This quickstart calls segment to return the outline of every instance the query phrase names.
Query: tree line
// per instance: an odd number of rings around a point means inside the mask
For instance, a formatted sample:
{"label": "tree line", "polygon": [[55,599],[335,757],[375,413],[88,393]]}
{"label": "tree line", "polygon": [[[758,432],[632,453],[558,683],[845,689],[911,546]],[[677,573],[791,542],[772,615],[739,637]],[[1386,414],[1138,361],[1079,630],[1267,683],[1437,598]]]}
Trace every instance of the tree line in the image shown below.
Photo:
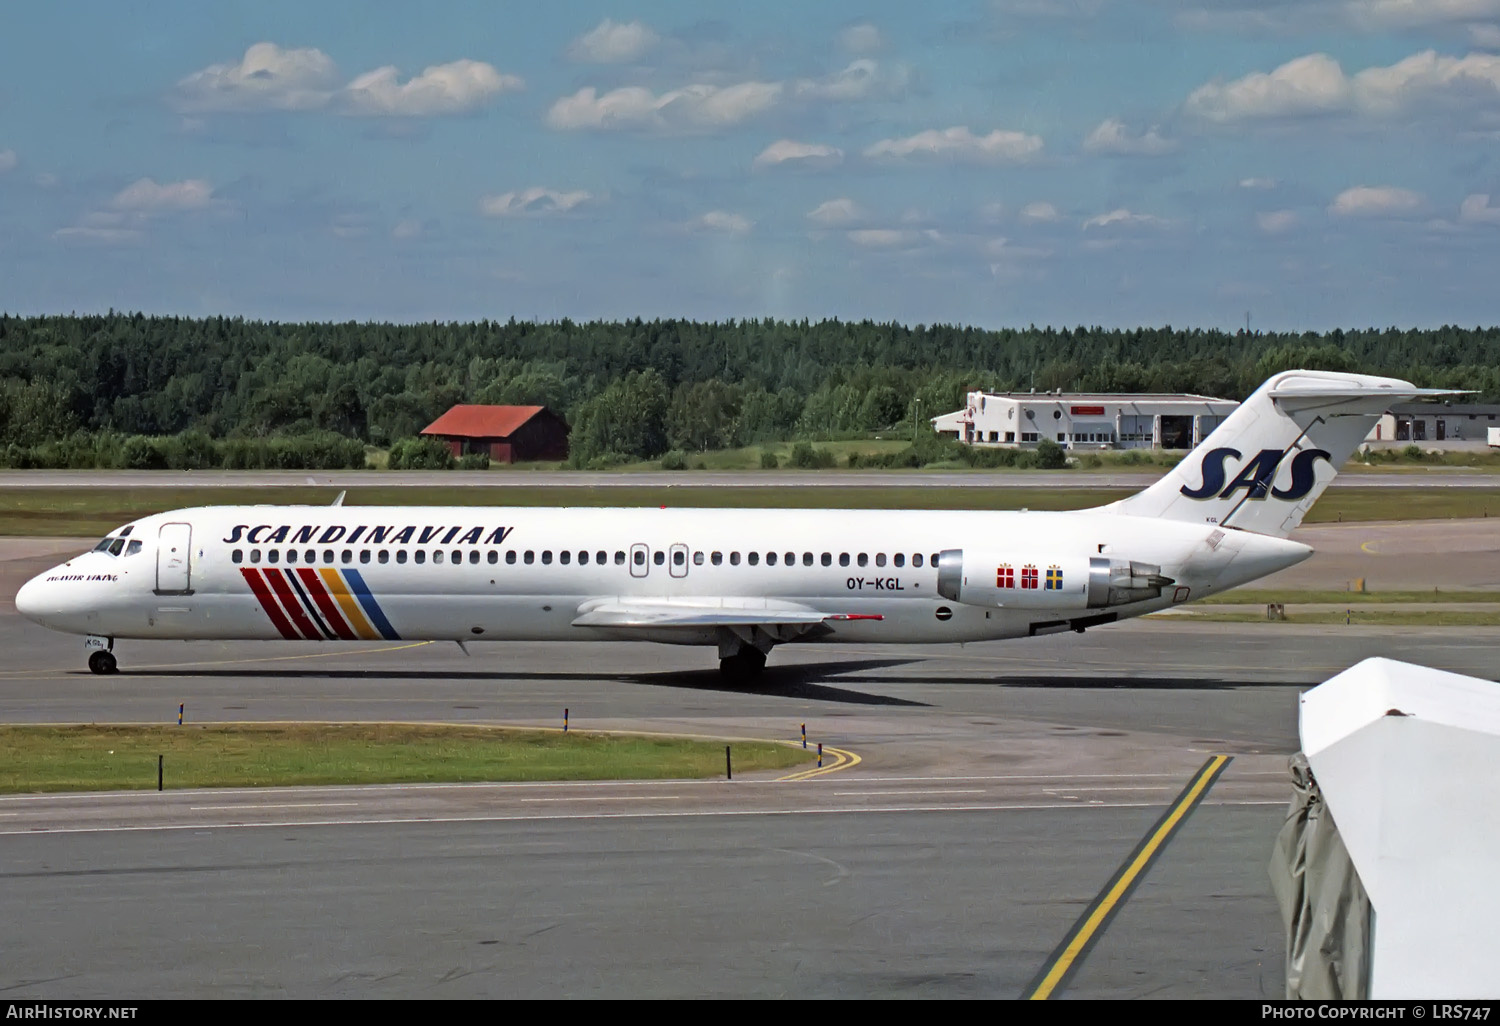
{"label": "tree line", "polygon": [[[991,330],[949,325],[782,320],[422,323],[276,323],[223,317],[183,318],[114,313],[90,316],[0,317],[0,459],[9,464],[86,465],[344,466],[362,461],[348,441],[388,448],[403,443],[456,402],[547,405],[570,421],[576,462],[652,457],[782,440],[847,438],[891,431],[921,437],[927,418],[960,407],[967,390],[1024,391],[1190,392],[1241,399],[1274,372],[1296,366],[1392,374],[1426,386],[1477,389],[1479,401],[1500,399],[1500,328],[1374,329],[1322,333],[1226,332],[1189,329],[1020,328]],[[432,460],[407,447],[401,460]]]}

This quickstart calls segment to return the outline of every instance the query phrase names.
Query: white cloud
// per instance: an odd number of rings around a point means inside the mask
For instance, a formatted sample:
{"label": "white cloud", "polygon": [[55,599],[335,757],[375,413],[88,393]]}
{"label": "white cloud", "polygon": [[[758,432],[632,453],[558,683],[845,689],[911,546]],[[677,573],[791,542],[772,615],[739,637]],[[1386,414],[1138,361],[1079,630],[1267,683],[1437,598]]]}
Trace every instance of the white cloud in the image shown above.
{"label": "white cloud", "polygon": [[876,159],[928,158],[943,161],[957,161],[987,164],[997,164],[1023,161],[1036,155],[1043,149],[1043,141],[1039,136],[1018,132],[997,129],[984,136],[975,136],[966,125],[941,130],[927,130],[905,138],[882,140],[865,149],[864,156]]}
{"label": "white cloud", "polygon": [[1483,223],[1500,225],[1500,206],[1493,206],[1489,204],[1490,196],[1486,194],[1472,194],[1464,199],[1461,204],[1459,220],[1463,223]]}
{"label": "white cloud", "polygon": [[206,181],[195,179],[160,184],[149,178],[141,178],[115,195],[111,201],[111,206],[118,211],[141,213],[148,216],[160,213],[203,209],[212,203],[212,188]]}
{"label": "white cloud", "polygon": [[659,35],[640,21],[617,23],[606,17],[598,26],[573,41],[568,48],[568,56],[575,61],[589,63],[625,63],[637,60],[659,41]]}
{"label": "white cloud", "polygon": [[14,150],[10,149],[0,150],[0,174],[14,169],[18,163],[17,155]]}
{"label": "white cloud", "polygon": [[890,248],[911,245],[919,240],[924,234],[916,231],[893,229],[860,229],[847,232],[850,241],[859,246],[867,248]]}
{"label": "white cloud", "polygon": [[1269,190],[1275,188],[1277,184],[1277,180],[1267,177],[1247,177],[1237,182],[1240,188],[1255,190]]}
{"label": "white cloud", "polygon": [[1083,147],[1086,152],[1128,155],[1156,156],[1170,152],[1178,147],[1176,141],[1168,139],[1160,134],[1157,127],[1153,126],[1141,134],[1132,136],[1122,120],[1111,118],[1100,123],[1084,140]]}
{"label": "white cloud", "polygon": [[1198,88],[1189,95],[1185,105],[1190,112],[1211,121],[1224,122],[1257,117],[1276,117],[1331,112],[1347,107],[1352,89],[1337,61],[1325,54],[1316,53],[1289,61],[1269,73],[1256,72],[1228,83],[1212,82]]}
{"label": "white cloud", "polygon": [[1023,221],[1036,222],[1048,222],[1057,220],[1059,216],[1057,209],[1050,203],[1043,201],[1033,201],[1023,206],[1019,212],[1019,216]]}
{"label": "white cloud", "polygon": [[420,219],[408,218],[400,221],[394,226],[391,233],[393,238],[399,240],[404,240],[418,237],[424,233],[425,225]]}
{"label": "white cloud", "polygon": [[1403,28],[1457,21],[1471,21],[1489,18],[1500,17],[1500,0],[1346,0],[1344,7],[1347,14],[1355,23],[1368,28]]}
{"label": "white cloud", "polygon": [[1295,226],[1298,220],[1295,211],[1284,209],[1270,212],[1261,212],[1256,215],[1257,224],[1262,231],[1268,234],[1278,234],[1286,232]]}
{"label": "white cloud", "polygon": [[787,139],[782,139],[766,147],[752,162],[752,168],[763,169],[785,164],[803,168],[827,168],[839,164],[843,158],[843,151],[837,148],[820,144],[802,143]]}
{"label": "white cloud", "polygon": [[792,95],[800,99],[829,102],[852,102],[875,98],[900,96],[909,85],[909,76],[904,68],[883,66],[871,59],[863,58],[854,61],[837,73],[818,79],[801,79],[792,84]]}
{"label": "white cloud", "polygon": [[429,67],[403,84],[394,66],[373,69],[340,88],[337,66],[329,56],[315,48],[284,49],[269,41],[253,44],[238,63],[213,65],[179,80],[171,95],[173,104],[186,113],[221,112],[322,111],[358,116],[417,117],[463,113],[478,108],[500,94],[524,87],[521,78],[502,73],[487,63],[465,59]]}
{"label": "white cloud", "polygon": [[782,83],[745,82],[723,87],[706,84],[696,84],[657,95],[642,87],[623,87],[600,95],[593,87],[582,88],[575,95],[558,99],[548,111],[547,122],[552,128],[562,130],[705,130],[730,126],[765,112],[782,97]]}
{"label": "white cloud", "polygon": [[1085,220],[1082,226],[1084,230],[1106,228],[1160,227],[1169,223],[1164,219],[1153,215],[1134,213],[1125,208],[1118,208],[1112,211]]}
{"label": "white cloud", "polygon": [[282,49],[270,41],[251,45],[239,63],[211,65],[180,80],[175,87],[175,97],[181,109],[193,111],[311,110],[326,106],[336,85],[337,69],[331,58],[316,48]]}
{"label": "white cloud", "polygon": [[1456,104],[1500,101],[1500,55],[1476,53],[1454,58],[1427,49],[1388,66],[1373,66],[1348,77],[1334,58],[1318,53],[1294,59],[1268,73],[1257,72],[1227,83],[1213,82],[1195,89],[1186,100],[1186,110],[1207,120],[1222,123],[1259,118],[1279,118],[1335,113],[1361,113],[1379,116],[1392,116],[1422,105],[1443,102]]}
{"label": "white cloud", "polygon": [[832,226],[845,225],[865,219],[866,215],[863,209],[854,201],[846,197],[841,197],[824,202],[806,215],[808,219],[822,226]]}
{"label": "white cloud", "polygon": [[582,190],[563,192],[542,187],[532,187],[527,189],[486,196],[481,199],[480,210],[483,215],[497,217],[538,216],[565,213],[595,199],[592,193]]}
{"label": "white cloud", "polygon": [[856,53],[871,53],[882,49],[884,41],[879,29],[871,23],[863,22],[845,28],[838,33],[837,38],[838,45],[847,52]]}
{"label": "white cloud", "polygon": [[1471,43],[1476,46],[1488,49],[1500,49],[1500,25],[1490,24],[1471,24],[1466,27]]}
{"label": "white cloud", "polygon": [[392,65],[364,73],[348,84],[342,95],[343,108],[350,114],[376,116],[416,117],[465,113],[481,107],[496,96],[523,88],[524,84],[520,77],[501,73],[487,63],[470,60],[457,61],[429,67],[403,84],[398,83],[398,70]]}
{"label": "white cloud", "polygon": [[1421,210],[1425,203],[1421,194],[1407,189],[1385,186],[1376,187],[1356,186],[1341,192],[1329,207],[1329,213],[1336,216],[1369,218],[1398,217],[1415,213]]}
{"label": "white cloud", "polygon": [[740,235],[748,234],[754,223],[740,214],[719,210],[712,210],[693,220],[688,227],[692,230],[719,234]]}

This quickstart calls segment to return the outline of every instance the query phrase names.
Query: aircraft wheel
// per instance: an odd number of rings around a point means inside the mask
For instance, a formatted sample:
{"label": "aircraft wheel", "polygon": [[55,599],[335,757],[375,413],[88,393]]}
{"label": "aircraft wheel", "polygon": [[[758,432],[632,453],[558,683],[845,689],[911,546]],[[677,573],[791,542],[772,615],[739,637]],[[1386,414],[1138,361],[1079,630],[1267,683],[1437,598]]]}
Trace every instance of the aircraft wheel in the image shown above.
{"label": "aircraft wheel", "polygon": [[88,659],[88,666],[92,673],[102,675],[116,673],[118,669],[117,660],[111,652],[100,650],[92,652]]}
{"label": "aircraft wheel", "polygon": [[766,654],[754,648],[744,648],[734,655],[720,659],[720,673],[727,680],[734,683],[744,683],[757,676],[763,671],[766,661]]}

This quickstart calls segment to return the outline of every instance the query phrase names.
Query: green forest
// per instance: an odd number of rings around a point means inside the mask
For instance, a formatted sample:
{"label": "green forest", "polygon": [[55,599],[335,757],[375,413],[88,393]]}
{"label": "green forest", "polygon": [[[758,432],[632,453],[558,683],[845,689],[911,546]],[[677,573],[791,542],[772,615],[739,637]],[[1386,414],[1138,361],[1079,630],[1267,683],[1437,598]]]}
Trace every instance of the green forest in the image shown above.
{"label": "green forest", "polygon": [[560,412],[572,426],[573,462],[583,466],[779,441],[854,438],[923,426],[925,418],[960,407],[966,390],[1179,391],[1241,399],[1273,372],[1297,366],[1391,374],[1425,385],[1474,389],[1478,400],[1500,400],[1500,328],[1376,329],[1294,334],[1084,327],[984,330],[972,327],[840,321],[683,321],[422,323],[274,323],[222,317],[183,318],[112,313],[95,316],[0,317],[0,463],[10,466],[364,467],[366,445],[394,451],[393,465],[420,466],[431,453],[411,437],[456,402],[540,404]]}

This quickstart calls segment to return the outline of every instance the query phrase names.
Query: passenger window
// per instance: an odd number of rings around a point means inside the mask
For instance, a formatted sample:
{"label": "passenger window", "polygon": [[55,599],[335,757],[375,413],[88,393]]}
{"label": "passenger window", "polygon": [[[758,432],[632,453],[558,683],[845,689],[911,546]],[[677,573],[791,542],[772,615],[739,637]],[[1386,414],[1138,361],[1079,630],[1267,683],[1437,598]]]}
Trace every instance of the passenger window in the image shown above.
{"label": "passenger window", "polygon": [[617,565],[623,565],[626,561],[626,553],[622,550],[616,550],[613,561]]}
{"label": "passenger window", "polygon": [[323,551],[323,562],[331,565],[334,561],[334,551],[330,549]]}
{"label": "passenger window", "polygon": [[258,548],[250,550],[250,562],[253,564],[258,564],[261,560],[261,551]]}
{"label": "passenger window", "polygon": [[826,567],[832,565],[832,557],[831,553],[825,552],[821,554],[821,564]]}
{"label": "passenger window", "polygon": [[293,549],[286,552],[286,562],[290,564],[297,562],[297,550]]}
{"label": "passenger window", "polygon": [[419,564],[425,563],[426,555],[425,550],[414,550],[413,559],[414,563]]}
{"label": "passenger window", "polygon": [[810,552],[804,552],[802,562],[804,566],[812,566],[814,563],[814,554]]}
{"label": "passenger window", "polygon": [[568,550],[561,550],[559,553],[559,563],[565,565],[571,564],[571,552]]}
{"label": "passenger window", "polygon": [[643,566],[646,562],[646,555],[644,550],[638,550],[633,551],[633,563],[637,566]]}
{"label": "passenger window", "polygon": [[868,565],[868,555],[865,553],[860,553],[857,557],[857,566],[864,567]]}
{"label": "passenger window", "polygon": [[923,556],[920,554],[914,554],[912,558],[912,566],[915,568],[919,568],[923,566]]}
{"label": "passenger window", "polygon": [[695,565],[703,565],[705,561],[705,553],[700,550],[694,552],[693,561]]}
{"label": "passenger window", "polygon": [[773,552],[766,553],[766,563],[768,566],[772,566],[776,565],[778,557],[777,553]]}
{"label": "passenger window", "polygon": [[497,564],[499,559],[498,554],[495,550],[490,550],[487,555],[487,562],[490,564]]}
{"label": "passenger window", "polygon": [[663,565],[665,561],[665,552],[658,550],[653,553],[653,562],[659,566]]}
{"label": "passenger window", "polygon": [[523,562],[528,565],[533,564],[535,560],[535,555],[533,550],[526,550],[523,555]]}
{"label": "passenger window", "polygon": [[408,555],[406,550],[402,549],[396,551],[395,559],[398,564],[405,564],[407,561]]}
{"label": "passenger window", "polygon": [[363,564],[368,564],[371,560],[371,554],[370,550],[361,550],[359,556],[359,561]]}
{"label": "passenger window", "polygon": [[378,563],[385,564],[389,562],[389,550],[381,550],[378,552],[377,559]]}
{"label": "passenger window", "polygon": [[471,550],[469,554],[469,564],[478,564],[480,561],[480,553],[476,550]]}
{"label": "passenger window", "polygon": [[243,552],[239,548],[232,551],[231,556],[232,562],[236,564],[241,564],[243,557]]}
{"label": "passenger window", "polygon": [[461,565],[463,561],[463,552],[460,550],[453,550],[450,555],[450,562],[457,565]]}
{"label": "passenger window", "polygon": [[784,559],[785,565],[791,566],[795,565],[796,559],[796,554],[792,552],[786,552]]}
{"label": "passenger window", "polygon": [[883,553],[878,553],[875,557],[875,565],[878,567],[884,567],[886,564],[886,555]]}
{"label": "passenger window", "polygon": [[596,564],[603,565],[607,563],[607,552],[603,550],[600,550],[595,553],[596,559]]}
{"label": "passenger window", "polygon": [[444,553],[440,550],[434,550],[432,557],[432,562],[435,564],[442,564],[444,560]]}
{"label": "passenger window", "polygon": [[507,564],[515,564],[517,560],[517,554],[515,550],[508,550],[505,555],[505,560]]}
{"label": "passenger window", "polygon": [[839,557],[839,566],[846,567],[850,565],[850,555],[847,553],[841,553]]}
{"label": "passenger window", "polygon": [[759,552],[752,551],[747,554],[748,564],[752,566],[758,565],[759,561]]}
{"label": "passenger window", "polygon": [[541,562],[545,565],[550,565],[552,562],[552,554],[550,550],[543,550],[541,557]]}
{"label": "passenger window", "polygon": [[711,563],[716,566],[722,565],[723,560],[723,554],[718,551],[714,551],[711,555]]}
{"label": "passenger window", "polygon": [[729,557],[730,565],[735,566],[739,565],[740,561],[740,553],[736,551],[731,552]]}
{"label": "passenger window", "polygon": [[672,559],[674,566],[684,566],[686,563],[686,553],[679,550],[673,553]]}
{"label": "passenger window", "polygon": [[939,553],[933,553],[930,557],[930,566],[936,568],[939,564]]}
{"label": "passenger window", "polygon": [[270,563],[277,563],[279,559],[279,550],[268,550],[267,555],[267,561]]}
{"label": "passenger window", "polygon": [[341,560],[344,564],[348,564],[352,562],[353,558],[353,552],[347,549],[342,551]]}
{"label": "passenger window", "polygon": [[895,553],[892,558],[894,566],[899,568],[904,566],[905,562],[905,555],[902,553]]}
{"label": "passenger window", "polygon": [[586,565],[589,561],[589,554],[587,550],[580,550],[578,553],[578,565]]}

